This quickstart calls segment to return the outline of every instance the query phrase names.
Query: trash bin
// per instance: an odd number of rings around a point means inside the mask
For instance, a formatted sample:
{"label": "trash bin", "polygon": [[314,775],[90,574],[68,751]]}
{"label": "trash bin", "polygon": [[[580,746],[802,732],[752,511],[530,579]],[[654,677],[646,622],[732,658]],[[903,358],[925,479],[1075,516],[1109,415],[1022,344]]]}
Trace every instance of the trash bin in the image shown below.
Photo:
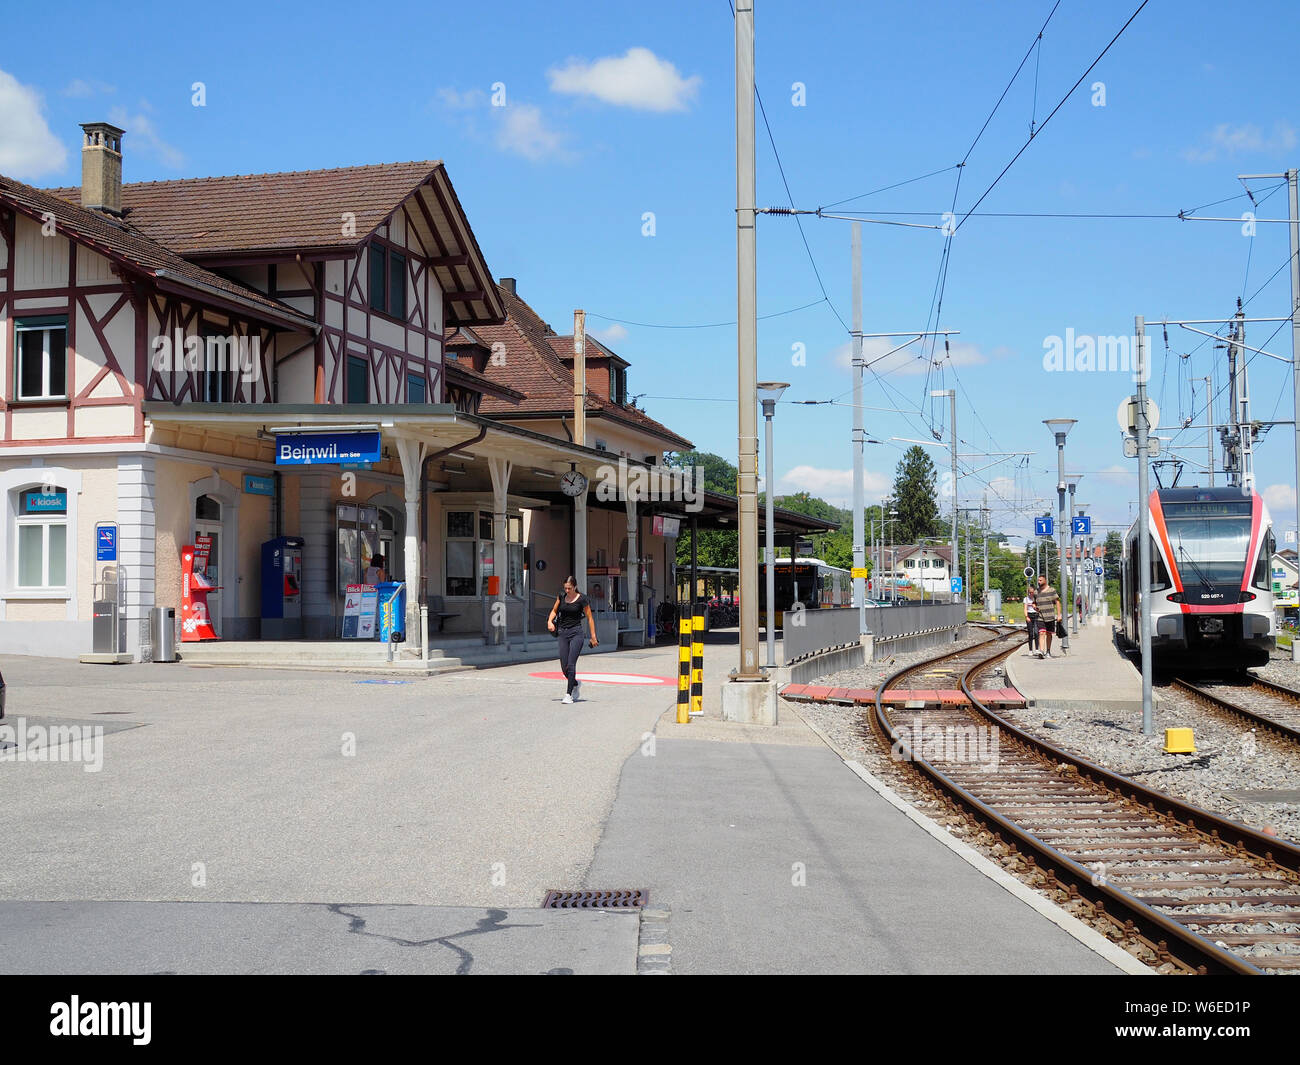
{"label": "trash bin", "polygon": [[376,586],[378,593],[378,608],[379,614],[378,637],[382,642],[405,642],[406,601],[406,588],[404,582],[379,582]]}
{"label": "trash bin", "polygon": [[176,610],[171,607],[155,607],[150,610],[150,641],[153,646],[153,662],[176,662]]}

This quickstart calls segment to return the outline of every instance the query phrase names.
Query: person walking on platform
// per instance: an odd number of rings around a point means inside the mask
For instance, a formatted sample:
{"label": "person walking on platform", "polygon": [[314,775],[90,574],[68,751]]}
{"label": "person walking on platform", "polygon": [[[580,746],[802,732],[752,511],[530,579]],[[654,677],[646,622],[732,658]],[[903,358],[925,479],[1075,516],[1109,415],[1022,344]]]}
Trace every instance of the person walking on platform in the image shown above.
{"label": "person walking on platform", "polygon": [[1059,599],[1058,593],[1048,582],[1046,576],[1038,577],[1038,588],[1035,598],[1039,621],[1039,641],[1038,658],[1051,657],[1051,643],[1056,628]]}
{"label": "person walking on platform", "polygon": [[598,644],[594,619],[589,599],[578,590],[575,577],[571,575],[565,580],[562,593],[558,596],[549,615],[547,624],[550,631],[558,636],[560,661],[567,683],[567,690],[562,702],[569,705],[579,699],[581,685],[576,676],[577,661],[582,649],[582,622],[585,615],[590,634],[590,647],[595,648]]}
{"label": "person walking on platform", "polygon": [[1038,615],[1036,606],[1034,589],[1029,587],[1023,599],[1023,604],[1026,622],[1027,641],[1030,654],[1035,653],[1038,631]]}

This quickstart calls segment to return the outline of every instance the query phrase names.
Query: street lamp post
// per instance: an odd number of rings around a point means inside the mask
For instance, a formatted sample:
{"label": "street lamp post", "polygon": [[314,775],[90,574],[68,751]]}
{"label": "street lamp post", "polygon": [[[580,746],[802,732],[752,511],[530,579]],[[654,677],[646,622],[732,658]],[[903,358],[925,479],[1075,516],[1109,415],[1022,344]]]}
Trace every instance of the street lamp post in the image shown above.
{"label": "street lamp post", "polygon": [[774,669],[777,665],[775,658],[775,627],[774,572],[775,550],[774,546],[773,433],[773,420],[776,404],[783,392],[789,387],[788,383],[778,382],[759,382],[756,387],[765,420],[765,441],[766,533],[765,537],[766,571],[766,607],[767,668]]}
{"label": "street lamp post", "polygon": [[1058,582],[1062,587],[1059,591],[1063,597],[1062,602],[1068,603],[1068,576],[1065,569],[1065,545],[1068,532],[1066,510],[1066,500],[1067,482],[1065,472],[1064,448],[1067,435],[1078,421],[1074,419],[1048,419],[1043,422],[1054,435],[1058,453],[1058,527],[1057,532],[1059,557]]}
{"label": "street lamp post", "polygon": [[[1073,517],[1075,509],[1074,501],[1076,486],[1083,476],[1082,474],[1071,474],[1066,476],[1070,504],[1067,512]],[[1077,590],[1079,585],[1080,569],[1077,560],[1072,568],[1072,576],[1071,585],[1074,590],[1072,594],[1076,596],[1079,594]],[[1077,635],[1078,630],[1077,615],[1074,605],[1074,599],[1070,598],[1069,604],[1071,623],[1071,632]],[[1075,554],[1073,547],[1073,536],[1071,531],[1070,537],[1072,546],[1071,555]]]}

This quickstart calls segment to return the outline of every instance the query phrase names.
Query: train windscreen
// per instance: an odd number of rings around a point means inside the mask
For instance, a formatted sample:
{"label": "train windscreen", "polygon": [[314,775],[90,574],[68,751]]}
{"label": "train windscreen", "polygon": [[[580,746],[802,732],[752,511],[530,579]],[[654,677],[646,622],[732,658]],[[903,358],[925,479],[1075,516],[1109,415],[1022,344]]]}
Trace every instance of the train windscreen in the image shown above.
{"label": "train windscreen", "polygon": [[1220,584],[1240,586],[1249,547],[1252,521],[1250,500],[1188,503],[1166,503],[1163,507],[1171,552],[1185,587]]}

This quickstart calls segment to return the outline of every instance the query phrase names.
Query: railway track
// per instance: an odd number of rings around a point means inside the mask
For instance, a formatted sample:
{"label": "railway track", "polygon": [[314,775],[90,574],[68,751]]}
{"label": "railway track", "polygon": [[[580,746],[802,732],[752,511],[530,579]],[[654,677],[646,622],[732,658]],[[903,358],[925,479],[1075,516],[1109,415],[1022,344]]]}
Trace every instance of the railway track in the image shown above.
{"label": "railway track", "polygon": [[1300,746],[1300,692],[1247,673],[1250,684],[1246,685],[1216,685],[1194,684],[1182,678],[1174,678],[1171,683],[1173,688],[1217,711],[1245,722],[1258,729]]}
{"label": "railway track", "polygon": [[[972,694],[1020,644],[1024,635],[1018,630],[900,671],[878,686],[874,718],[877,735],[917,770],[946,801],[973,814],[998,841],[1015,848],[1048,884],[1071,898],[1082,897],[1095,912],[1145,942],[1159,960],[1187,973],[1300,973],[1300,848],[1150,789],[1027,734],[976,701]],[[955,680],[967,702],[942,704],[905,698],[908,693],[952,688]]]}

